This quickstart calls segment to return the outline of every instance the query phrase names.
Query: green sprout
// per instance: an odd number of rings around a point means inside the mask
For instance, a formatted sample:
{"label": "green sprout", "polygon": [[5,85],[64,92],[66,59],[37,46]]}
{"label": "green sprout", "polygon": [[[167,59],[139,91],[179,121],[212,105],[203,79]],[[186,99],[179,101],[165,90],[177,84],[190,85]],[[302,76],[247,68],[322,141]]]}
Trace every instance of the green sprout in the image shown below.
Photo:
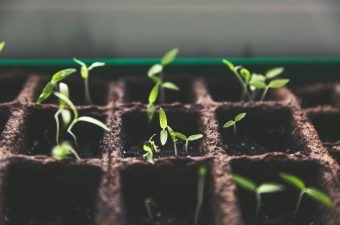
{"label": "green sprout", "polygon": [[102,128],[107,131],[111,131],[105,124],[98,120],[91,117],[86,116],[78,117],[78,111],[72,102],[69,98],[62,94],[57,92],[54,92],[52,93],[60,99],[64,101],[69,105],[73,112],[74,116],[73,120],[67,130],[67,131],[73,138],[76,146],[78,146],[77,139],[74,133],[72,133],[71,128],[72,130],[73,126],[79,122],[86,122],[94,124]]}
{"label": "green sprout", "polygon": [[170,128],[172,127],[167,126],[167,129],[174,144],[174,150],[176,158],[178,156],[176,143],[178,140],[176,137],[175,132]]}
{"label": "green sprout", "polygon": [[0,45],[0,53],[2,51],[5,45],[5,42],[1,42]]}
{"label": "green sprout", "polygon": [[44,88],[36,103],[39,104],[45,100],[52,94],[53,90],[53,89],[57,88],[57,83],[61,81],[76,71],[75,69],[66,69],[58,72],[53,75],[51,81],[48,82]]}
{"label": "green sprout", "polygon": [[195,212],[194,225],[197,225],[198,221],[199,213],[203,202],[204,188],[205,181],[205,177],[207,173],[207,167],[204,165],[203,165],[198,168],[198,178],[197,195],[197,203]]}
{"label": "green sprout", "polygon": [[258,215],[259,210],[261,203],[261,194],[278,192],[284,190],[285,186],[280,184],[274,183],[264,183],[259,186],[256,186],[255,182],[249,179],[242,176],[236,174],[232,174],[231,176],[234,182],[241,187],[246,190],[255,193],[257,202],[255,217]]}
{"label": "green sprout", "polygon": [[60,144],[56,145],[52,150],[52,156],[58,159],[63,159],[67,157],[67,155],[72,154],[78,159],[80,159],[78,155],[75,150],[74,150],[72,146],[68,141],[65,141]]}
{"label": "green sprout", "polygon": [[233,139],[235,142],[236,136],[236,122],[237,122],[243,119],[246,115],[246,113],[241,113],[235,117],[235,120],[231,120],[224,124],[223,128],[227,128],[233,126],[234,128],[234,134]]}
{"label": "green sprout", "polygon": [[269,89],[270,88],[277,88],[281,87],[285,85],[289,82],[289,79],[277,79],[279,80],[274,80],[269,83],[268,85],[263,81],[257,80],[250,82],[250,86],[251,85],[258,89],[264,89],[261,99],[261,101],[263,101],[267,92]]}
{"label": "green sprout", "polygon": [[174,132],[175,136],[182,140],[186,142],[185,144],[185,148],[187,155],[188,153],[188,142],[191,141],[197,140],[203,137],[203,135],[202,134],[198,134],[192,135],[188,137],[187,137],[183,134],[178,132]]}
{"label": "green sprout", "polygon": [[[165,95],[164,88],[178,91],[179,89],[176,85],[170,82],[164,82],[164,77],[163,73],[164,67],[172,62],[176,57],[178,53],[178,48],[174,48],[166,53],[162,58],[160,64],[156,64],[151,67],[148,72],[148,77],[154,81],[155,83],[159,83],[160,87],[160,103],[164,103],[165,101]],[[155,76],[160,73],[160,76]]]}
{"label": "green sprout", "polygon": [[80,65],[81,67],[81,75],[84,80],[85,88],[85,102],[88,104],[92,104],[92,102],[89,89],[89,84],[88,80],[89,76],[89,72],[94,68],[96,67],[100,67],[105,66],[105,63],[100,62],[96,62],[91,65],[92,66],[87,67],[85,63],[81,61],[74,58],[74,61]]}
{"label": "green sprout", "polygon": [[161,107],[159,111],[159,116],[160,126],[162,129],[160,133],[160,140],[162,145],[165,145],[166,141],[167,141],[168,135],[167,131],[165,130],[167,127],[167,118],[165,113],[163,109]]}
{"label": "green sprout", "polygon": [[304,182],[301,179],[294,175],[287,173],[280,172],[280,177],[286,182],[292,186],[300,191],[300,192],[294,213],[293,218],[295,218],[297,212],[300,205],[301,201],[302,198],[305,193],[311,198],[331,208],[334,207],[332,200],[324,193],[321,191],[313,187],[306,187]]}
{"label": "green sprout", "polygon": [[148,217],[149,215],[150,220],[153,220],[153,216],[151,208],[151,206],[152,204],[155,208],[157,205],[157,203],[151,198],[146,198],[144,201],[145,206],[147,211]]}
{"label": "green sprout", "polygon": [[143,146],[144,151],[147,151],[145,152],[147,153],[142,156],[147,159],[147,160],[150,164],[154,164],[153,157],[153,151],[158,152],[159,152],[158,147],[155,143],[152,139],[156,134],[155,134],[151,136],[147,143],[146,142]]}
{"label": "green sprout", "polygon": [[151,91],[149,97],[149,103],[147,107],[147,114],[149,123],[151,122],[154,114],[155,109],[154,102],[156,101],[159,90],[160,83],[156,83],[156,84]]}
{"label": "green sprout", "polygon": [[[63,127],[65,128],[71,121],[71,114],[69,110],[67,109],[65,109],[66,102],[61,99],[59,99],[59,108],[57,112],[56,112],[54,116],[56,123],[56,142],[58,146],[59,144],[59,129],[60,131],[59,118],[58,120],[59,115],[61,115],[63,123]],[[69,90],[67,85],[61,82],[59,84],[59,92],[68,98],[69,96]]]}

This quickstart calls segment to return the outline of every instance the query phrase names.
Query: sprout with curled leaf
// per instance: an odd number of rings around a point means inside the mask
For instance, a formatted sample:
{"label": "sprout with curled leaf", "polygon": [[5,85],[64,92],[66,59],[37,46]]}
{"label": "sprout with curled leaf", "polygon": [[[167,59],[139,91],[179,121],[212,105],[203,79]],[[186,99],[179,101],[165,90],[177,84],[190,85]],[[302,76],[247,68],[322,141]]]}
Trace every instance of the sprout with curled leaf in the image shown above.
{"label": "sprout with curled leaf", "polygon": [[246,190],[252,192],[256,195],[256,202],[257,200],[255,215],[256,217],[258,214],[261,203],[261,194],[279,192],[279,191],[283,191],[285,188],[285,186],[281,184],[273,183],[264,183],[258,186],[255,183],[255,182],[245,177],[238,175],[234,173],[235,174],[231,174],[231,177],[236,184]]}
{"label": "sprout with curled leaf", "polygon": [[205,181],[205,177],[207,173],[207,168],[205,165],[201,165],[198,169],[198,178],[197,195],[197,203],[195,213],[194,221],[194,225],[197,225],[198,221],[199,213],[203,202],[204,188]]}
{"label": "sprout with curled leaf", "polygon": [[319,190],[313,187],[306,187],[305,183],[299,178],[297,176],[287,173],[280,172],[280,177],[286,182],[292,186],[300,191],[300,192],[296,206],[294,212],[293,218],[295,218],[297,212],[301,202],[301,200],[304,194],[305,194],[314,200],[315,200],[331,208],[335,206],[334,205],[332,201],[326,194]]}
{"label": "sprout with curled leaf", "polygon": [[150,164],[154,164],[153,157],[153,151],[158,152],[159,152],[158,147],[155,143],[152,139],[156,134],[155,134],[151,136],[147,143],[146,142],[143,146],[144,151],[146,151],[146,155],[145,153],[143,156]]}
{"label": "sprout with curled leaf", "polygon": [[67,141],[65,141],[60,144],[56,145],[52,150],[52,156],[58,159],[62,159],[66,158],[69,154],[73,154],[77,159],[81,159],[80,158],[76,152],[73,148],[71,144]]}
{"label": "sprout with curled leaf", "polygon": [[81,75],[84,80],[85,88],[85,102],[88,104],[92,104],[92,102],[89,89],[89,84],[88,80],[89,76],[89,72],[94,68],[96,67],[100,67],[105,66],[105,63],[100,62],[96,62],[91,65],[92,66],[87,67],[85,63],[81,61],[74,58],[74,61],[80,65],[81,67]]}
{"label": "sprout with curled leaf", "polygon": [[192,135],[188,137],[187,137],[183,134],[178,132],[174,132],[175,136],[182,140],[186,142],[185,144],[185,148],[187,155],[188,153],[188,142],[191,141],[197,140],[203,137],[203,135],[202,134],[198,134]]}
{"label": "sprout with curled leaf", "polygon": [[74,127],[73,126],[79,122],[86,122],[91,123],[100,127],[107,131],[111,131],[105,124],[98,120],[91,117],[86,116],[78,117],[78,111],[72,102],[69,98],[62,94],[58,92],[54,92],[52,93],[60,99],[64,101],[69,105],[73,112],[74,116],[73,120],[67,130],[67,131],[73,138],[76,146],[78,146],[77,139],[73,132],[70,130]]}
{"label": "sprout with curled leaf", "polygon": [[235,120],[231,120],[224,124],[223,128],[227,128],[233,126],[234,128],[234,134],[233,139],[235,142],[236,136],[236,123],[243,119],[246,115],[246,113],[241,113],[235,117]]}
{"label": "sprout with curled leaf", "polygon": [[1,42],[0,45],[0,53],[2,51],[5,45],[5,42]]}

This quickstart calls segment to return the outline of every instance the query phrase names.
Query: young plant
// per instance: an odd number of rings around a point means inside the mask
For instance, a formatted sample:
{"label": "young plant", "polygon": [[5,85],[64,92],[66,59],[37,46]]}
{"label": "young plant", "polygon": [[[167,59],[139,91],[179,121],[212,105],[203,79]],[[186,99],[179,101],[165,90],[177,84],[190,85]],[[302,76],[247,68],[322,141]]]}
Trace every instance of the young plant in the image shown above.
{"label": "young plant", "polygon": [[163,109],[161,107],[159,113],[160,126],[162,129],[160,135],[160,140],[162,145],[165,145],[168,137],[168,134],[166,130],[167,129],[174,144],[174,150],[176,158],[178,156],[177,152],[177,148],[176,143],[178,139],[176,137],[175,133],[167,124],[167,118],[165,113]]}
{"label": "young plant", "polygon": [[67,131],[73,138],[76,146],[78,146],[77,139],[74,133],[72,133],[71,128],[72,130],[73,126],[79,122],[86,122],[91,123],[100,127],[107,131],[111,131],[105,124],[98,120],[91,117],[86,116],[78,117],[78,111],[72,102],[69,98],[62,94],[57,92],[54,92],[52,93],[60,99],[64,101],[69,105],[73,112],[74,116],[73,120],[67,130]]}
{"label": "young plant", "polygon": [[5,45],[5,42],[1,42],[0,45],[0,53],[2,51]]}
{"label": "young plant", "polygon": [[246,116],[246,113],[241,113],[235,117],[235,120],[231,120],[224,124],[223,128],[227,128],[233,126],[234,128],[234,134],[233,139],[235,142],[236,136],[236,123],[241,120]]}
{"label": "young plant", "polygon": [[174,144],[174,150],[176,158],[178,156],[176,143],[178,140],[176,137],[175,132],[170,128],[172,127],[167,126],[167,129]]}
{"label": "young plant", "polygon": [[301,200],[304,194],[306,194],[311,198],[329,207],[334,207],[332,200],[324,193],[317,189],[313,187],[306,187],[304,182],[301,179],[294,175],[287,173],[280,172],[280,177],[286,182],[292,186],[300,191],[300,192],[294,213],[293,218],[295,218],[297,212],[301,202]]}
{"label": "young plant", "polygon": [[197,225],[199,216],[199,213],[203,202],[204,188],[205,181],[205,177],[207,173],[207,167],[204,165],[203,165],[198,168],[198,178],[197,195],[197,203],[195,213],[194,221],[194,225]]}
{"label": "young plant", "polygon": [[261,99],[261,101],[263,101],[267,92],[269,89],[270,88],[277,88],[281,87],[285,85],[289,82],[289,79],[277,79],[279,80],[274,80],[270,82],[269,82],[268,86],[264,81],[257,80],[250,82],[250,86],[251,85],[258,89],[264,89]]}
{"label": "young plant", "polygon": [[147,107],[147,115],[149,123],[151,122],[154,114],[155,109],[154,102],[156,101],[159,90],[160,83],[156,83],[156,84],[151,91],[149,97],[149,103]]}
{"label": "young plant", "polygon": [[74,61],[80,65],[81,67],[81,75],[84,80],[85,88],[85,102],[88,104],[92,104],[92,100],[90,95],[89,86],[88,77],[89,79],[89,73],[92,69],[96,67],[100,67],[105,66],[105,63],[100,62],[96,62],[91,65],[92,66],[87,67],[85,63],[81,61],[74,58]]}
{"label": "young plant", "polygon": [[66,158],[69,154],[73,154],[77,159],[80,159],[78,155],[75,150],[74,150],[72,146],[68,141],[65,141],[60,144],[56,145],[52,150],[52,156],[58,159],[62,159]]}
{"label": "young plant", "polygon": [[75,69],[66,69],[58,72],[53,75],[51,81],[47,83],[38,99],[36,103],[39,104],[48,98],[53,92],[53,90],[57,88],[57,83],[61,81],[76,71]]}
{"label": "young plant", "polygon": [[143,155],[144,158],[148,160],[147,161],[151,164],[154,164],[153,157],[153,151],[158,152],[159,152],[158,147],[155,143],[152,139],[156,134],[155,134],[151,136],[147,143],[146,142],[143,146],[144,151],[146,151],[146,154]]}
{"label": "young plant", "polygon": [[175,136],[182,140],[186,142],[185,144],[185,148],[187,155],[188,153],[188,142],[191,141],[197,140],[203,137],[203,135],[202,134],[198,134],[192,135],[188,137],[187,137],[183,134],[178,132],[174,132]]}
{"label": "young plant", "polygon": [[144,202],[148,216],[149,216],[150,220],[153,220],[153,216],[151,208],[151,206],[152,204],[155,208],[157,205],[157,203],[151,198],[146,198],[144,201]]}
{"label": "young plant", "polygon": [[242,176],[236,174],[232,174],[231,176],[234,182],[241,187],[246,190],[254,193],[256,196],[257,206],[256,204],[255,218],[258,214],[261,203],[261,194],[278,192],[284,190],[285,186],[280,184],[274,183],[264,183],[259,186],[256,186],[255,182],[249,179]]}

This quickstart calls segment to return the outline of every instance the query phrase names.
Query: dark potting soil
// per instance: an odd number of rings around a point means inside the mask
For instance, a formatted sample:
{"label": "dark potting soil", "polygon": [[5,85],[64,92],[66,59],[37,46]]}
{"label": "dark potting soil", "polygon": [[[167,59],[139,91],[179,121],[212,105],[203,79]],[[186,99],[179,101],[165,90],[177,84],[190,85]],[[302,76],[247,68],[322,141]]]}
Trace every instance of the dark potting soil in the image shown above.
{"label": "dark potting soil", "polygon": [[10,102],[16,99],[25,84],[26,78],[26,77],[21,75],[19,72],[14,72],[12,73],[7,76],[3,74],[1,74],[0,85],[0,103],[5,102]]}

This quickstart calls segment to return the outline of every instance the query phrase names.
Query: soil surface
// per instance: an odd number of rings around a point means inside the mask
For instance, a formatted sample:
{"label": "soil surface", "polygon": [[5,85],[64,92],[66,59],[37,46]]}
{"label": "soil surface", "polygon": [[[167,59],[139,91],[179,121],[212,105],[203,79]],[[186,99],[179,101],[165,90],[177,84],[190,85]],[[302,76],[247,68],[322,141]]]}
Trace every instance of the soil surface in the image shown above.
{"label": "soil surface", "polygon": [[13,101],[17,98],[21,91],[24,85],[27,78],[22,74],[19,72],[13,72],[10,74],[0,74],[0,103]]}

